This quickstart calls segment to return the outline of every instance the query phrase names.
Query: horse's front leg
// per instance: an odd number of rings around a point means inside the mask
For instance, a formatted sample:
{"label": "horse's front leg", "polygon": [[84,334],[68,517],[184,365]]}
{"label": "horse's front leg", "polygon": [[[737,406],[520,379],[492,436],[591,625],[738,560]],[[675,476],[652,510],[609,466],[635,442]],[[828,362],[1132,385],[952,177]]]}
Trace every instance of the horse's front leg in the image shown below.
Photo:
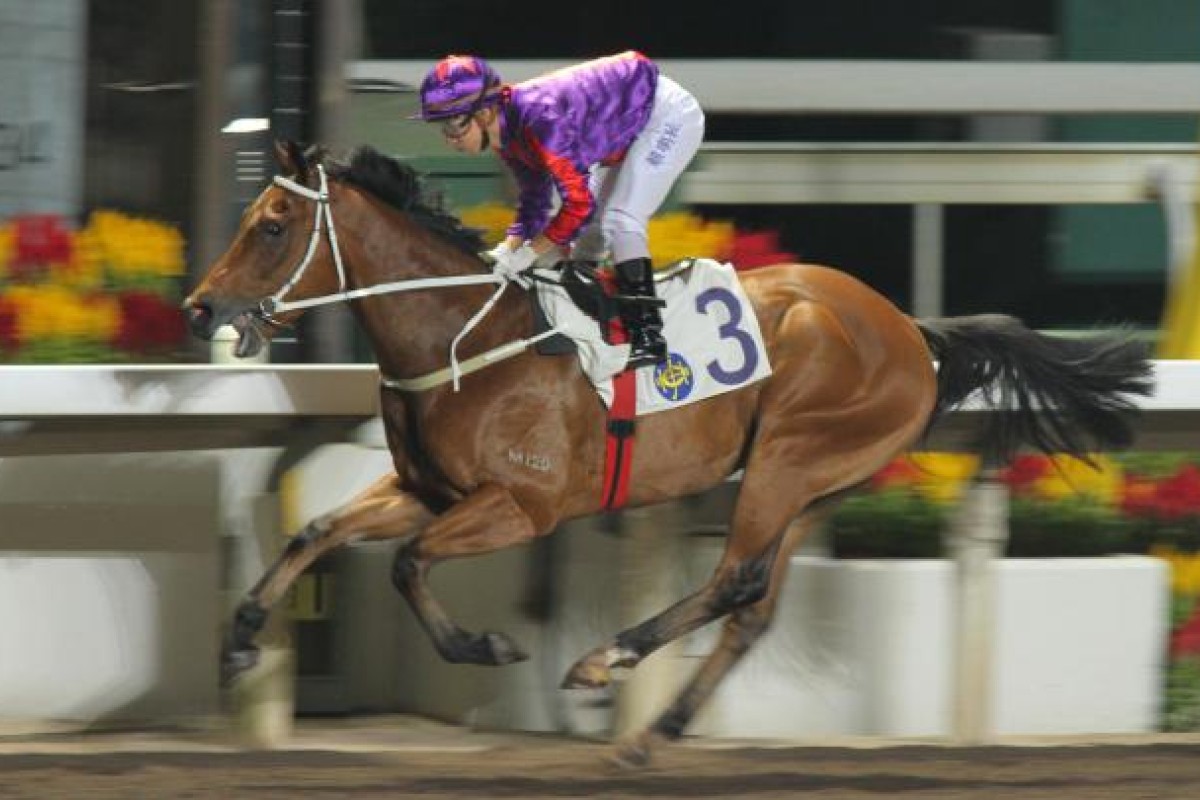
{"label": "horse's front leg", "polygon": [[490,484],[479,488],[426,527],[398,551],[393,566],[393,582],[408,602],[441,656],[449,662],[488,665],[503,665],[528,658],[505,634],[492,632],[470,633],[452,621],[429,590],[427,579],[429,568],[440,560],[490,552],[533,539],[538,534],[535,524],[506,489]]}
{"label": "horse's front leg", "polygon": [[258,663],[259,651],[253,640],[265,624],[269,611],[283,596],[299,575],[320,556],[345,543],[360,540],[382,540],[406,536],[419,529],[434,517],[422,503],[401,489],[397,475],[393,473],[380,479],[342,507],[315,519],[291,539],[282,554],[260,579],[238,606],[230,633],[222,652],[222,678],[224,683]]}

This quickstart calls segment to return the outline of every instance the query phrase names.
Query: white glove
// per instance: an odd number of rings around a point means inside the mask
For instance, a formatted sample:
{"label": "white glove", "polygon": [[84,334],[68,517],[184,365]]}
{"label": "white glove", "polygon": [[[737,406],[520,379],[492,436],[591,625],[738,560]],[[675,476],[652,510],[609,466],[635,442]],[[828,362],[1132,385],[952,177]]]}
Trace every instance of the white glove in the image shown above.
{"label": "white glove", "polygon": [[502,245],[490,252],[497,259],[492,273],[517,281],[523,285],[527,285],[527,281],[518,276],[531,267],[537,259],[538,255],[529,244],[525,243],[515,250],[509,250],[506,245]]}
{"label": "white glove", "polygon": [[498,262],[503,258],[508,256],[512,251],[506,240],[500,242],[497,246],[488,251],[488,254],[494,262]]}

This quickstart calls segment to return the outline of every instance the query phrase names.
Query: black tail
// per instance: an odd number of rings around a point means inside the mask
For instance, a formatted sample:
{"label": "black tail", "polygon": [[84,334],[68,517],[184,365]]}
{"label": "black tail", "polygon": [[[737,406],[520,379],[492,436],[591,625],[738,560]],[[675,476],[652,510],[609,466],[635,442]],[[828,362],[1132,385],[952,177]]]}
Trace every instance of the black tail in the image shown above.
{"label": "black tail", "polygon": [[938,401],[931,422],[978,390],[986,404],[998,412],[989,415],[978,446],[991,463],[1005,463],[1024,444],[1048,453],[1060,452],[1085,457],[1088,452],[1124,448],[1132,442],[1136,405],[1132,395],[1148,395],[1154,390],[1147,348],[1122,332],[1085,338],[1062,338],[1036,333],[1014,318],[1002,315],[983,315],[916,321],[938,363]]}

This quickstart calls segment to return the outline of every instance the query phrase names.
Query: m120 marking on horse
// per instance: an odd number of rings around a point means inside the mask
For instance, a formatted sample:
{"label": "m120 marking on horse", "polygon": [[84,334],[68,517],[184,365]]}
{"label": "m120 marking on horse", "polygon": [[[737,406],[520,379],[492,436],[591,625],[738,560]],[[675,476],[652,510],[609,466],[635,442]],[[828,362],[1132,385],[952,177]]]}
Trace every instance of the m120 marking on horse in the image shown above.
{"label": "m120 marking on horse", "polygon": [[[1076,454],[1124,446],[1131,441],[1132,396],[1151,392],[1150,367],[1142,347],[1117,334],[1073,341],[1040,335],[1007,316],[992,315],[931,320],[912,320],[871,289],[845,273],[819,266],[792,264],[757,269],[741,278],[762,330],[773,375],[747,388],[640,419],[629,503],[645,505],[700,492],[744,470],[724,552],[708,583],[670,608],[598,645],[572,665],[563,682],[564,687],[604,687],[614,667],[633,667],[656,649],[714,620],[726,618],[717,645],[675,700],[645,731],[619,745],[620,760],[644,764],[656,743],[677,738],[715,687],[769,625],[792,550],[849,491],[917,440],[940,414],[978,391],[1003,412],[990,417],[978,445],[992,459],[1005,459],[1021,446]],[[446,661],[499,665],[526,658],[504,633],[467,631],[451,620],[428,589],[427,572],[442,559],[490,552],[547,535],[562,521],[600,509],[605,411],[575,359],[524,353],[463,378],[465,392],[443,385],[419,393],[381,389],[381,412],[395,469],[345,506],[308,523],[240,604],[223,657],[228,675],[253,665],[258,653],[252,639],[289,585],[315,558],[350,540],[405,539],[394,559],[393,580]],[[303,311],[303,299],[342,292],[369,337],[383,375],[404,379],[444,367],[452,341],[490,296],[490,286],[464,285],[371,295],[369,286],[470,275],[488,284],[478,238],[424,200],[413,170],[366,148],[341,165],[290,144],[276,148],[282,169],[292,180],[268,187],[247,209],[235,239],[184,304],[194,332],[208,339],[221,324],[235,325],[240,355],[255,353],[278,326],[292,323]],[[526,298],[510,291],[464,343],[467,350],[480,352],[531,336],[534,316]],[[512,452],[536,453],[550,469],[534,471],[510,458]]]}

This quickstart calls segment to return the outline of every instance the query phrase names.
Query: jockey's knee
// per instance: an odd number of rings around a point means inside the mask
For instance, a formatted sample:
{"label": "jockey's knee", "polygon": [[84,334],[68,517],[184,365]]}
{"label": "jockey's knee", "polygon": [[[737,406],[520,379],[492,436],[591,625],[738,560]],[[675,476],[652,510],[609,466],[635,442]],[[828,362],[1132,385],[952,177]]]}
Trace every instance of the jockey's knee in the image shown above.
{"label": "jockey's knee", "polygon": [[607,251],[606,235],[599,225],[593,224],[586,227],[571,248],[571,260],[593,262],[600,262]]}
{"label": "jockey's knee", "polygon": [[604,234],[610,244],[614,262],[620,262],[635,258],[644,258],[649,256],[647,228],[648,221],[621,209],[609,209],[604,220]]}

